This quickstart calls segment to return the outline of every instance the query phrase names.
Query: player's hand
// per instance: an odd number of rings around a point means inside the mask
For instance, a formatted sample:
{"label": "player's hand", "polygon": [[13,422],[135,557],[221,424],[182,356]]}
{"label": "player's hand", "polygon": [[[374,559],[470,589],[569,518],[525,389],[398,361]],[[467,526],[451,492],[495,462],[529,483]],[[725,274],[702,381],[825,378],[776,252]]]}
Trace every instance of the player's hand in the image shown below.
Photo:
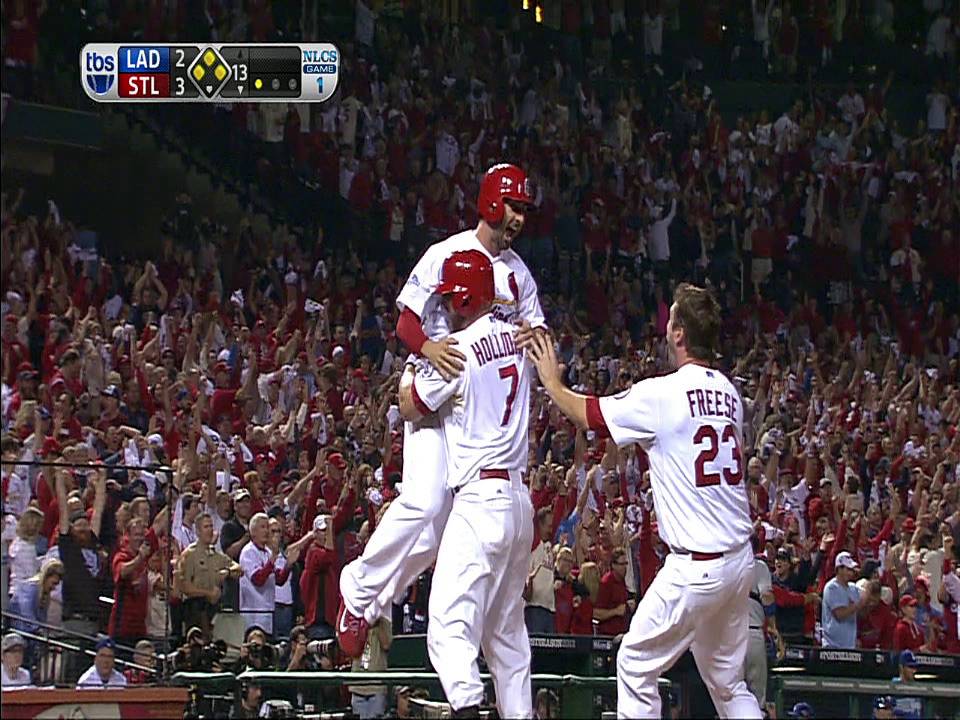
{"label": "player's hand", "polygon": [[541,328],[533,328],[527,320],[523,320],[514,332],[514,339],[517,346],[522,349],[528,349],[534,337],[545,333]]}
{"label": "player's hand", "polygon": [[561,368],[552,344],[549,337],[542,333],[534,335],[529,344],[528,349],[531,359],[536,367],[540,378],[545,388],[549,390],[551,386],[555,386],[561,383]]}
{"label": "player's hand", "polygon": [[456,338],[447,337],[439,341],[426,340],[421,349],[421,354],[429,360],[433,367],[437,369],[447,382],[459,376],[464,367],[465,355],[454,347],[457,343]]}

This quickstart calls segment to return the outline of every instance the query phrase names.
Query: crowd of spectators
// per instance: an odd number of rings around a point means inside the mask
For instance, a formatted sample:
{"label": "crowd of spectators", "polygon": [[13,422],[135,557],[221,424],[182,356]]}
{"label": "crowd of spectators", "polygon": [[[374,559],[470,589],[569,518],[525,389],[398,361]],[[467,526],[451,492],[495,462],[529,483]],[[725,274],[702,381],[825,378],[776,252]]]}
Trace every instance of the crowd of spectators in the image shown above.
{"label": "crowd of spectators", "polygon": [[[608,47],[597,28],[616,15],[616,3],[596,2],[585,43],[548,45],[550,62],[528,63],[533,49],[489,23],[451,27],[430,14],[379,23],[373,49],[344,43],[343,90],[323,106],[233,105],[210,112],[223,144],[266,150],[262,181],[292,168],[350,211],[310,231],[278,223],[269,234],[211,223],[181,195],[156,253],[134,260],[136,248],[83,248],[58,208],[6,188],[1,209],[4,554],[10,573],[3,599],[27,634],[47,625],[90,634],[106,633],[123,646],[177,648],[184,666],[330,668],[341,662],[332,644],[340,567],[357,556],[402,484],[403,448],[395,385],[406,353],[395,337],[395,299],[411,263],[425,244],[475,224],[478,175],[493,161],[513,160],[530,172],[538,202],[516,247],[538,278],[546,319],[559,344],[571,386],[604,395],[668,369],[665,334],[672,288],[684,278],[711,286],[724,308],[722,368],[736,381],[748,411],[741,459],[760,551],[772,568],[779,642],[958,654],[957,593],[951,595],[960,531],[960,373],[960,99],[948,76],[929,84],[925,120],[914,128],[900,127],[885,104],[890,82],[833,89],[812,81],[789,109],[726,118],[721,102],[693,71],[671,82],[651,63],[644,83],[600,96],[585,72],[601,67]],[[531,632],[620,634],[668,551],[658,538],[645,454],[637,447],[617,448],[569,425],[539,392],[531,415],[529,480],[538,528],[525,595]],[[385,653],[391,634],[424,632],[430,573],[421,578],[376,636]],[[243,639],[238,658],[211,644],[213,625],[239,619]],[[771,51],[757,23],[757,0],[752,8],[760,53],[782,52],[784,29]],[[947,23],[942,56],[955,51],[955,26]],[[497,68],[481,69],[475,57],[501,56]],[[934,4],[929,23],[954,16]],[[38,649],[30,639],[23,646],[28,667]],[[149,681],[150,674],[133,671],[127,682]]]}

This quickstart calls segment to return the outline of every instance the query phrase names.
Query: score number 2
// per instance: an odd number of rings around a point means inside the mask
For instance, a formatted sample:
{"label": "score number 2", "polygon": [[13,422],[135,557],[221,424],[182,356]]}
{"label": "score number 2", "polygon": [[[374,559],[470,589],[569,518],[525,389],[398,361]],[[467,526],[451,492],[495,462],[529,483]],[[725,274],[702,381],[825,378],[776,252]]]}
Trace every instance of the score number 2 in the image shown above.
{"label": "score number 2", "polygon": [[[185,93],[185,79],[181,76],[177,76],[175,79],[175,83],[174,96],[183,96]],[[174,52],[176,56],[175,67],[180,68],[185,68],[185,51],[181,48],[175,48]]]}
{"label": "score number 2", "polygon": [[[708,487],[720,485],[721,480],[721,474],[726,483],[732,486],[739,485],[743,477],[742,456],[738,437],[733,425],[725,425],[721,436],[712,425],[700,425],[692,440],[696,446],[707,445],[698,455],[695,462],[695,479],[697,487]],[[724,465],[720,468],[720,472],[707,472],[705,467],[707,463],[714,463],[720,451],[720,445],[730,446],[730,455],[733,465]],[[719,469],[714,464],[714,470]]]}

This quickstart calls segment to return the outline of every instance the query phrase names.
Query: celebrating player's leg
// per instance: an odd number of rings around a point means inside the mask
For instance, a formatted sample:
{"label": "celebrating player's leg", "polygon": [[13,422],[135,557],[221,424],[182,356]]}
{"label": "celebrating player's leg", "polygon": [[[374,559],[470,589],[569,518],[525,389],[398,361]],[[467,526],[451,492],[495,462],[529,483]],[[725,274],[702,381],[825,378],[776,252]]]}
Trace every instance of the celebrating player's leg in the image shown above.
{"label": "celebrating player's leg", "polygon": [[657,679],[689,647],[721,717],[761,718],[759,705],[742,680],[748,635],[748,600],[752,579],[753,557],[749,540],[752,529],[743,478],[741,451],[742,400],[725,375],[710,366],[718,341],[720,326],[719,307],[708,291],[685,284],[677,287],[667,329],[668,345],[677,370],[666,376],[644,380],[618,396],[602,397],[578,395],[563,386],[555,350],[543,336],[532,339],[531,353],[546,390],[562,411],[579,425],[610,436],[619,445],[639,443],[649,455],[652,486],[660,536],[672,551],[642,599],[618,653],[618,715],[623,718],[661,717]]}
{"label": "celebrating player's leg", "polygon": [[524,354],[514,343],[514,326],[492,314],[493,267],[484,254],[472,251],[453,254],[443,265],[443,281],[437,290],[450,310],[459,346],[467,348],[464,373],[448,381],[432,365],[421,363],[414,377],[401,385],[401,413],[411,421],[441,413],[448,465],[447,484],[454,493],[452,509],[441,540],[430,600],[428,650],[452,709],[458,714],[477,711],[485,693],[476,658],[481,650],[494,679],[499,717],[531,718],[530,649],[523,614],[523,592],[533,535],[533,507],[521,474],[526,466],[531,370]]}
{"label": "celebrating player's leg", "polygon": [[[466,350],[451,337],[451,320],[442,297],[437,294],[444,262],[455,252],[469,250],[480,252],[490,260],[493,269],[495,294],[491,309],[496,317],[511,324],[523,320],[533,328],[545,325],[535,282],[528,268],[510,246],[523,228],[525,210],[532,200],[526,176],[520,168],[510,165],[497,165],[489,169],[482,179],[477,206],[481,219],[476,229],[462,232],[428,248],[411,272],[397,300],[401,315],[396,332],[413,354],[426,359],[449,381],[462,372]],[[340,582],[343,603],[337,621],[337,634],[344,652],[354,657],[362,653],[368,625],[376,621],[398,594],[402,593],[435,559],[440,537],[449,512],[450,496],[446,483],[447,465],[439,417],[405,423],[403,490],[384,515],[360,557],[343,569]]]}

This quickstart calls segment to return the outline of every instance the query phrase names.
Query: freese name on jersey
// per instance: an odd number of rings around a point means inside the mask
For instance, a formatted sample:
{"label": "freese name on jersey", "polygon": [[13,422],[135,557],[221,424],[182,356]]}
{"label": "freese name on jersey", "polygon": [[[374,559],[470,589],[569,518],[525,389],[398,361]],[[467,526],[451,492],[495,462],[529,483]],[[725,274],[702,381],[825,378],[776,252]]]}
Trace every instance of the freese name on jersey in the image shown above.
{"label": "freese name on jersey", "polygon": [[620,446],[638,442],[649,455],[652,487],[661,538],[671,547],[692,552],[724,552],[742,547],[749,539],[752,532],[741,451],[742,404],[738,392],[720,371],[689,362],[670,375],[644,380],[620,395],[600,398],[587,412],[594,416],[591,424],[605,425],[613,440]]}
{"label": "freese name on jersey", "polygon": [[501,469],[522,471],[526,467],[529,417],[529,399],[532,369],[523,351],[517,347],[513,339],[514,326],[490,314],[479,318],[466,328],[451,334],[465,350],[466,362],[460,376],[448,382],[425,360],[419,360],[412,388],[413,401],[423,415],[438,411],[447,401],[451,401],[450,411],[445,413],[443,425],[450,469],[447,478],[448,487],[455,489],[476,478],[482,469]]}

